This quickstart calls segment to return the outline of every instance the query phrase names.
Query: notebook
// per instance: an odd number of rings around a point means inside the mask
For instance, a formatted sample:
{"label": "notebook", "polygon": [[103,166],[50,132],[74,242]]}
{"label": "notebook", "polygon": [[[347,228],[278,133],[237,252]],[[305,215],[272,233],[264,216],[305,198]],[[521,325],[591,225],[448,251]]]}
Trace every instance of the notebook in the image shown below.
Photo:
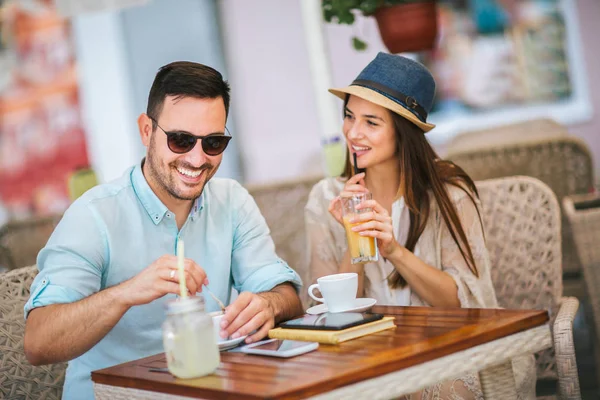
{"label": "notebook", "polygon": [[389,329],[395,328],[394,317],[383,317],[382,319],[341,330],[319,330],[297,329],[279,328],[271,329],[268,334],[270,338],[294,340],[317,342],[327,344],[338,344],[353,339],[374,333]]}

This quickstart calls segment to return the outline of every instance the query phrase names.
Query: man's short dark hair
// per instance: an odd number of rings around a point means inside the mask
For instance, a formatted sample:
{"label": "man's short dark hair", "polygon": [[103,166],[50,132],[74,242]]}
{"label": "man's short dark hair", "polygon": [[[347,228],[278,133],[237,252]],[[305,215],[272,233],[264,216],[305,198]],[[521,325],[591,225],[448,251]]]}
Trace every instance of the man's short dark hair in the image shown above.
{"label": "man's short dark hair", "polygon": [[147,115],[157,120],[163,108],[165,98],[168,96],[174,96],[177,98],[189,97],[214,99],[221,97],[224,103],[226,115],[228,115],[230,99],[230,88],[228,83],[223,79],[222,74],[212,68],[202,64],[184,61],[178,61],[166,65],[160,68],[155,78],[149,93],[147,109]]}

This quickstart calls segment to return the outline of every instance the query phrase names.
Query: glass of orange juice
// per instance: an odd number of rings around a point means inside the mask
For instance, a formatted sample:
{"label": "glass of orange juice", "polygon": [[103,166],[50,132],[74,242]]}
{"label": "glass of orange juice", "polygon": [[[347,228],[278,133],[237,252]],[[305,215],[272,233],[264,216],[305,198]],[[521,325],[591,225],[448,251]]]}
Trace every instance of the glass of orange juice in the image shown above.
{"label": "glass of orange juice", "polygon": [[351,231],[353,227],[369,221],[355,223],[351,223],[350,220],[361,213],[370,212],[370,208],[359,209],[355,208],[360,204],[372,198],[371,193],[358,193],[351,196],[341,198],[343,213],[343,224],[345,228],[352,264],[358,264],[372,262],[378,260],[378,250],[375,242],[375,238],[366,236],[362,236],[357,232]]}

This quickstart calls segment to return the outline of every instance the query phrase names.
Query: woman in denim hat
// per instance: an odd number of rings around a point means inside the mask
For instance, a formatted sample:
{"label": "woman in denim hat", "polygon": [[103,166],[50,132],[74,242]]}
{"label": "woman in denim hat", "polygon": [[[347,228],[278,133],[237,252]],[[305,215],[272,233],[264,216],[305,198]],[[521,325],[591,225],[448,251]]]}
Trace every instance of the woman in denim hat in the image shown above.
{"label": "woman in denim hat", "polygon": [[[305,209],[305,217],[309,241],[309,256],[311,281],[326,275],[344,272],[356,272],[359,277],[358,297],[374,298],[381,305],[483,308],[497,308],[498,304],[490,276],[490,263],[483,232],[478,195],[474,182],[461,168],[449,161],[440,160],[424,135],[435,126],[426,121],[434,100],[435,82],[429,71],[419,63],[401,56],[379,53],[348,87],[329,90],[344,101],[343,132],[346,138],[349,155],[345,171],[341,178],[326,178],[314,186]],[[373,211],[359,215],[355,229],[362,235],[376,238],[380,256],[378,261],[365,264],[351,264],[342,218],[340,197],[359,192],[370,192],[373,199],[362,203]],[[442,383],[411,396],[420,399],[481,399],[482,395],[477,373],[459,379]],[[535,398],[535,376],[534,359],[530,356],[514,360],[513,365],[519,398]],[[354,159],[359,173],[354,174]]]}

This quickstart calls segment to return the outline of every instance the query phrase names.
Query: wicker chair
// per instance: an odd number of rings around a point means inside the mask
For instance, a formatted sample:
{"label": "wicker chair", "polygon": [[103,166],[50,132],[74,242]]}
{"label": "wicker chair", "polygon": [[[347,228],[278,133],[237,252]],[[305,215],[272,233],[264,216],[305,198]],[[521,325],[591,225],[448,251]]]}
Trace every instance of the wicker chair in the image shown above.
{"label": "wicker chair", "polygon": [[0,274],[0,398],[15,400],[60,400],[66,368],[66,364],[59,364],[37,367],[30,365],[26,359],[23,349],[24,324],[23,313],[24,304],[28,300],[30,286],[38,270],[36,266],[29,266]]}
{"label": "wicker chair", "polygon": [[44,247],[47,241],[61,217],[60,215],[53,215],[42,217],[34,217],[26,219],[10,221],[0,228],[0,261],[5,268],[6,266],[9,270],[35,264],[38,252]]}
{"label": "wicker chair", "polygon": [[[304,209],[312,188],[322,177],[311,177],[300,180],[271,185],[257,185],[248,187],[249,192],[254,198],[271,231],[278,255],[290,265],[300,276],[305,285],[308,281],[308,261],[305,257],[306,247],[306,237],[304,221]],[[305,290],[301,292],[301,301],[306,306],[309,300]]]}
{"label": "wicker chair", "polygon": [[571,224],[574,239],[582,265],[583,272],[591,305],[594,318],[597,340],[597,344],[600,345],[600,195],[596,194],[588,194],[590,195],[568,196],[563,199],[563,208],[565,213]]}
{"label": "wicker chair", "polygon": [[[594,187],[594,177],[592,157],[588,147],[582,140],[565,134],[564,129],[557,124],[547,120],[537,121],[499,128],[485,132],[471,132],[457,137],[448,147],[446,158],[453,161],[463,168],[474,180],[480,180],[519,175],[524,175],[538,178],[552,189],[559,200],[568,195],[588,193]],[[571,233],[570,224],[562,214],[563,272],[573,285],[573,289],[567,292],[576,293],[584,286],[578,276],[581,270],[580,264]]]}
{"label": "wicker chair", "polygon": [[529,177],[509,177],[477,182],[483,211],[482,215],[492,267],[492,278],[500,306],[507,308],[547,309],[550,313],[553,331],[554,349],[536,355],[538,370],[538,379],[558,379],[558,389],[561,399],[581,399],[573,338],[573,322],[579,303],[577,298],[562,298],[560,218],[560,208],[552,190],[539,180]]}
{"label": "wicker chair", "polygon": [[516,143],[542,139],[546,140],[550,138],[568,136],[568,131],[566,127],[550,119],[538,119],[530,121],[503,125],[498,127],[481,130],[469,131],[456,136],[448,143],[447,150],[450,153],[455,153],[496,147],[505,145],[508,143]]}

